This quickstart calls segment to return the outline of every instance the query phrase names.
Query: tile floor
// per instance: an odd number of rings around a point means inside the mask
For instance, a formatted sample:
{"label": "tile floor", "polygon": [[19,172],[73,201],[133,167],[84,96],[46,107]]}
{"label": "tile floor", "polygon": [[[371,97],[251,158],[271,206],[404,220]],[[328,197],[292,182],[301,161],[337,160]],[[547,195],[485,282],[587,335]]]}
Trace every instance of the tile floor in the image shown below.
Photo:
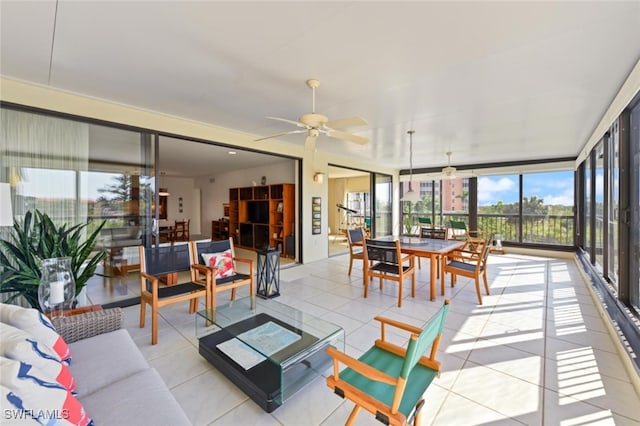
{"label": "tile floor", "polygon": [[[581,274],[573,260],[509,254],[490,256],[489,274],[491,295],[485,296],[483,305],[477,305],[473,281],[459,278],[455,288],[447,287],[447,296],[452,301],[439,354],[444,370],[427,391],[422,425],[588,425],[595,424],[640,425],[640,400]],[[127,329],[151,365],[158,370],[194,425],[343,425],[353,405],[333,394],[326,386],[323,378],[318,378],[270,414],[264,412],[198,354],[194,320],[185,303],[161,309],[158,345],[150,345],[150,319],[143,330],[138,327],[139,305],[125,308]],[[346,351],[356,357],[369,347],[379,332],[372,317],[383,315],[421,326],[440,306],[444,297],[428,302],[428,267],[425,261],[417,276],[418,288],[416,298],[412,299],[406,283],[402,308],[397,308],[395,283],[389,283],[381,293],[374,285],[368,300],[362,297],[362,270],[355,270],[351,277],[347,276],[348,254],[304,265],[281,269],[281,302],[341,325],[346,331]],[[90,302],[101,303],[138,294],[136,272],[125,278],[109,279],[95,278],[87,289]],[[357,425],[379,425],[368,412],[362,411],[356,421]]]}

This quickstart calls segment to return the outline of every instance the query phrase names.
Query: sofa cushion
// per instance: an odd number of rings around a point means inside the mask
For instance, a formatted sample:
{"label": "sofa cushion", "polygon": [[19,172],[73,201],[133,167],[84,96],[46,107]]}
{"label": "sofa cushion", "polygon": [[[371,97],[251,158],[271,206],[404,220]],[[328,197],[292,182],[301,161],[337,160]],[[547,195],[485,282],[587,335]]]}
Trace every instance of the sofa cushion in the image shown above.
{"label": "sofa cushion", "polygon": [[22,424],[30,422],[22,419],[36,419],[40,424],[71,425],[88,425],[93,424],[82,405],[72,393],[59,384],[48,380],[42,377],[41,372],[23,362],[2,358],[1,365],[1,393],[3,412],[3,423],[11,424],[15,422]]}
{"label": "sofa cushion", "polygon": [[103,387],[148,368],[148,364],[126,330],[119,330],[102,334],[69,344],[74,356],[74,360],[70,367],[71,372],[75,378],[77,383],[76,391],[79,398],[90,394]]}
{"label": "sofa cushion", "polygon": [[17,361],[22,361],[43,371],[47,374],[47,377],[55,378],[58,383],[64,386],[67,390],[72,391],[76,389],[76,383],[68,367],[62,362],[54,351],[28,333],[24,331],[4,323],[0,323],[0,356]]}
{"label": "sofa cushion", "polygon": [[68,365],[70,363],[72,356],[68,346],[64,340],[57,332],[48,318],[36,309],[1,303],[0,306],[0,322],[5,323],[22,330],[30,334],[38,340],[52,349],[58,354],[59,358]]}
{"label": "sofa cushion", "polygon": [[80,398],[82,403],[97,425],[147,424],[152,425],[187,425],[191,423],[178,403],[173,396],[160,376],[155,369],[150,368],[113,383],[85,397]]}

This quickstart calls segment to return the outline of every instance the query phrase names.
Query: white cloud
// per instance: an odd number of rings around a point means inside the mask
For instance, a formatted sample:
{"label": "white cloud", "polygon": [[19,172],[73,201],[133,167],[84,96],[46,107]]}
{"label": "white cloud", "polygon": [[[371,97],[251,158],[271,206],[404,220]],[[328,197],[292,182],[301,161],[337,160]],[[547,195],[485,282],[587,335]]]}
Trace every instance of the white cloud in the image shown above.
{"label": "white cloud", "polygon": [[543,197],[545,205],[553,205],[574,206],[574,198],[573,189],[570,189],[558,194],[553,195],[551,194],[546,195]]}
{"label": "white cloud", "polygon": [[483,205],[494,204],[501,199],[504,202],[513,202],[514,197],[517,199],[518,192],[517,177],[510,178],[506,177],[493,178],[489,177],[480,177],[478,180],[478,204]]}

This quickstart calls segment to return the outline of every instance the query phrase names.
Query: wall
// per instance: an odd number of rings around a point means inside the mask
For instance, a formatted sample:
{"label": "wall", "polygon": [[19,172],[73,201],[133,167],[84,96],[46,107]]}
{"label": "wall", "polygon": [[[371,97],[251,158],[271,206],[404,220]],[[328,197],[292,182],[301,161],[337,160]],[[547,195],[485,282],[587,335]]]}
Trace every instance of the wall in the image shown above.
{"label": "wall", "polygon": [[[110,122],[130,126],[227,144],[227,145],[256,150],[254,139],[258,136],[191,120],[182,119],[134,107],[42,86],[0,77],[0,100],[11,103]],[[299,181],[293,182],[303,190],[300,213],[305,223],[297,245],[302,247],[305,262],[326,258],[328,254],[328,241],[327,228],[328,211],[327,207],[328,179],[322,184],[313,183],[313,174],[318,172],[328,173],[328,163],[392,175],[394,183],[394,223],[398,221],[398,171],[379,164],[368,163],[355,158],[319,151],[305,150],[303,145],[292,144],[271,139],[262,141],[260,147],[265,152],[277,153],[302,160],[302,174]],[[315,196],[321,196],[323,204],[322,218],[323,233],[319,235],[311,235],[311,198]],[[268,177],[269,181],[275,183],[275,178]],[[206,203],[203,190],[203,205]],[[216,218],[221,215],[213,215],[207,216]],[[206,223],[204,211],[202,221]],[[301,223],[298,216],[296,222]]]}
{"label": "wall", "polygon": [[[201,233],[199,200],[196,194],[194,194],[194,189],[197,189],[194,179],[190,178],[185,178],[161,176],[159,180],[159,187],[167,188],[170,195],[167,198],[167,222],[172,224],[177,220],[183,220],[190,219],[190,234],[197,235]],[[179,201],[182,197],[182,212],[180,212]]]}

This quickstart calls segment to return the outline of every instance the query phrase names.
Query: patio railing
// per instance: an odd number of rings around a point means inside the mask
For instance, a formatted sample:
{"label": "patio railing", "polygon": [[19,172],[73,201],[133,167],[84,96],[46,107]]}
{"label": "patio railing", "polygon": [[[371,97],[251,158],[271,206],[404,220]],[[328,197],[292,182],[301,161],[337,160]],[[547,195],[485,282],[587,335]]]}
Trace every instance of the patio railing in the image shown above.
{"label": "patio railing", "polygon": [[[488,236],[494,234],[501,234],[503,241],[565,246],[572,246],[574,242],[574,217],[570,215],[544,215],[526,214],[522,216],[522,238],[519,234],[520,216],[516,214],[478,214],[478,227]],[[456,214],[446,213],[436,217],[436,225],[445,225],[451,220],[461,220],[468,224],[468,214]],[[419,216],[429,216],[422,214],[413,214],[415,222]]]}

